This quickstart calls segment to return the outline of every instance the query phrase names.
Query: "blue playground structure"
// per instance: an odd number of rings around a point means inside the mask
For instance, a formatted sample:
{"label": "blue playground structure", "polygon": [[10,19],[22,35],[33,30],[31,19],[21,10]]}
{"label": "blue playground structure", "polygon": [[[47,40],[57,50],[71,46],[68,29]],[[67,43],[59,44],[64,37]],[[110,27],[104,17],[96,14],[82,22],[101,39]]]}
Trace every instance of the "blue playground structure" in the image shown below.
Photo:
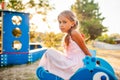
{"label": "blue playground structure", "polygon": [[[17,12],[9,11],[5,11],[1,10],[0,13],[0,65],[1,67],[9,65],[17,65],[29,63],[34,62],[42,57],[42,56],[47,49],[42,47],[40,44],[32,43],[29,42],[29,14],[27,13]],[[79,69],[73,76],[71,76],[70,80],[117,80],[117,78],[113,69],[111,65],[106,61],[100,58],[97,58],[96,55],[96,51],[94,50],[90,50],[93,55],[93,57],[86,56],[86,57],[83,61],[85,65],[84,67]],[[38,67],[36,71],[36,76],[37,74],[38,79],[43,80],[64,80],[58,76],[47,71],[42,67]]]}
{"label": "blue playground structure", "polygon": [[1,10],[0,13],[0,66],[3,67],[1,66],[14,65],[25,64],[31,62],[33,62],[41,58],[41,57],[46,50],[47,49],[41,48],[43,47],[39,44],[31,43],[33,44],[29,43],[29,14],[27,13],[17,12],[9,11],[5,11]]}

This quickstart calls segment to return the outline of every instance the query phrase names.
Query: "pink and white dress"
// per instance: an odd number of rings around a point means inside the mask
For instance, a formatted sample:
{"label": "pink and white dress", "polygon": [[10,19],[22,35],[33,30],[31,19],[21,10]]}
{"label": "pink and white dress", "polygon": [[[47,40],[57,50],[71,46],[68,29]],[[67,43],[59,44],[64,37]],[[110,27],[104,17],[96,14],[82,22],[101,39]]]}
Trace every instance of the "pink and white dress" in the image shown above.
{"label": "pink and white dress", "polygon": [[64,53],[58,51],[54,49],[48,49],[44,54],[41,60],[40,59],[40,63],[39,66],[43,66],[45,69],[46,70],[50,71],[49,72],[54,74],[64,79],[69,80],[69,79],[78,69],[83,67],[84,65],[83,61],[82,61],[85,56],[84,52],[83,52],[77,44],[70,38],[70,42],[68,47],[65,51]]}

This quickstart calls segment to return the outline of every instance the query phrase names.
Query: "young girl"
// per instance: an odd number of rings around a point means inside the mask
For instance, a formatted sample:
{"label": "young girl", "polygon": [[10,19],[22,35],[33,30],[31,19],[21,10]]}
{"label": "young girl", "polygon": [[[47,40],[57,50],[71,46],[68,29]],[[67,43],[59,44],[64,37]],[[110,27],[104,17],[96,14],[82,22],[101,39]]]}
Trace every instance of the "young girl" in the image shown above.
{"label": "young girl", "polygon": [[65,33],[66,33],[66,35],[63,42],[64,47],[65,51],[64,53],[58,51],[53,49],[48,49],[44,54],[41,60],[40,59],[40,63],[39,66],[43,66],[45,70],[48,70],[49,72],[54,74],[66,80],[68,80],[79,68],[83,67],[83,61],[82,63],[83,58],[87,55],[91,56],[91,55],[85,44],[85,43],[81,35],[78,31],[74,30],[77,28],[78,22],[74,14],[70,11],[66,10],[66,11],[61,12],[58,16],[59,27],[62,32]]}

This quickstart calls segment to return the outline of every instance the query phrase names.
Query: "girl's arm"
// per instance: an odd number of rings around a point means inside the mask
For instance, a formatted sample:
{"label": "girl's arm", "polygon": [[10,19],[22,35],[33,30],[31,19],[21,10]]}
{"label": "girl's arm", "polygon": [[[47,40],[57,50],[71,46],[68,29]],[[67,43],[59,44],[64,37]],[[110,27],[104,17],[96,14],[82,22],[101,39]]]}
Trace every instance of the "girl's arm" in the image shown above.
{"label": "girl's arm", "polygon": [[86,55],[92,56],[91,55],[91,54],[86,46],[86,45],[80,33],[74,30],[71,32],[71,35],[72,39],[76,42]]}

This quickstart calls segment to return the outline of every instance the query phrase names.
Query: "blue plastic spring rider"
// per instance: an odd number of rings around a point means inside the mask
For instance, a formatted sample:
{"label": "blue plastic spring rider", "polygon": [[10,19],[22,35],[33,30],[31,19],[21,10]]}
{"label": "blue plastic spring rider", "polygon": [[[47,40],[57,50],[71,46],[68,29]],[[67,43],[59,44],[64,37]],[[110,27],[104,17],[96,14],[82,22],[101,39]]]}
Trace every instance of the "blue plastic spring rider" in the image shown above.
{"label": "blue plastic spring rider", "polygon": [[[83,68],[78,69],[76,73],[72,76],[71,76],[70,80],[118,80],[112,67],[108,62],[100,58],[94,57],[86,56],[84,60],[83,61],[85,65]],[[54,74],[50,73],[43,69],[45,68],[42,67],[38,67],[36,71],[36,73],[37,77],[41,80],[65,80],[59,77]]]}

